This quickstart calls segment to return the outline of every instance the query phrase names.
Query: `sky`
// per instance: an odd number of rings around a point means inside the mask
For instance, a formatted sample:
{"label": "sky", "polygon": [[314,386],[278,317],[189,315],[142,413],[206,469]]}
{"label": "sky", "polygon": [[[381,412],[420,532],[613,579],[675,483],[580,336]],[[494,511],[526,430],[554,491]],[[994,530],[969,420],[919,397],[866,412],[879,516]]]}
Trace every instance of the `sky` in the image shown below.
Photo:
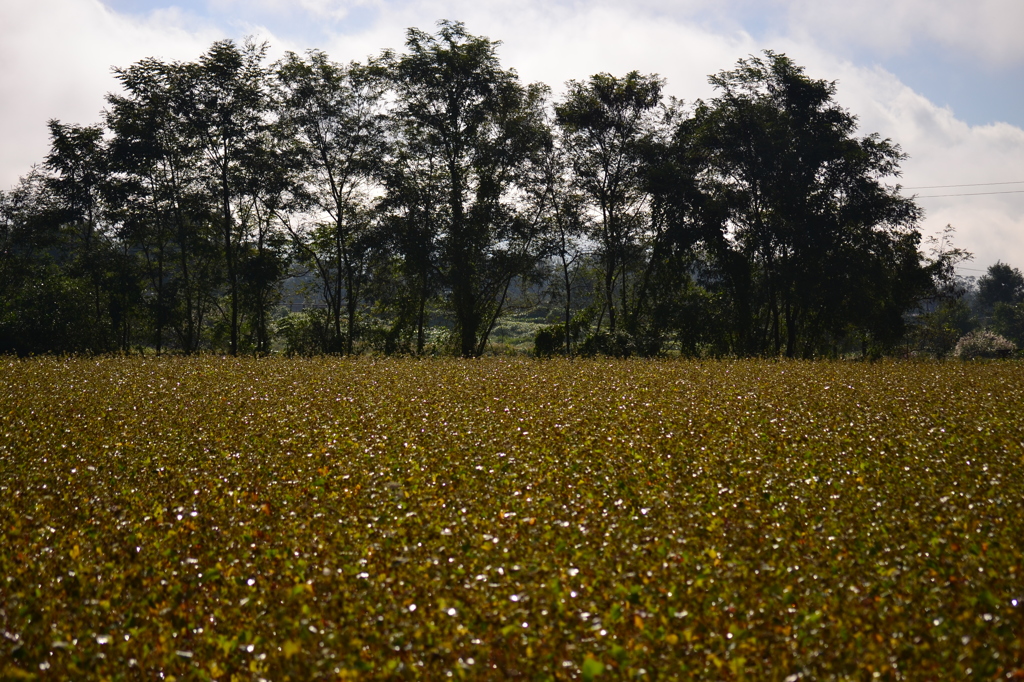
{"label": "sky", "polygon": [[975,254],[959,271],[976,277],[999,259],[1024,270],[1024,39],[1024,1],[1011,0],[636,0],[632,2],[594,0],[34,0],[2,0],[0,10],[0,189],[9,189],[48,153],[47,120],[86,124],[100,122],[106,94],[118,89],[110,71],[147,57],[194,61],[214,40],[252,36],[270,43],[272,60],[288,50],[322,49],[337,61],[364,60],[388,47],[401,52],[408,27],[432,31],[439,19],[463,20],[469,32],[502,42],[498,56],[525,81],[548,83],[557,99],[566,81],[604,72],[620,75],[632,70],[662,75],[667,93],[688,102],[714,96],[707,75],[732,67],[738,59],[768,49],[787,54],[812,77],[837,81],[838,101],[858,117],[861,135],[877,133],[896,142],[908,156],[898,181],[926,212],[920,228],[925,235],[938,235],[947,224],[956,228],[954,244]]}

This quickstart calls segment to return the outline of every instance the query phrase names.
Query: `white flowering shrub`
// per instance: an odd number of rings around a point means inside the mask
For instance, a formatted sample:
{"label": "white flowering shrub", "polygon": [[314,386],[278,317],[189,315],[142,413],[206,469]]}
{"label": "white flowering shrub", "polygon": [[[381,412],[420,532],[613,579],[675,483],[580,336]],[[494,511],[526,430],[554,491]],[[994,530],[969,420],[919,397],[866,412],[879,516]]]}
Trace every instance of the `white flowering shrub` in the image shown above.
{"label": "white flowering shrub", "polygon": [[1003,358],[1007,357],[1016,350],[1015,344],[1004,337],[989,330],[979,330],[967,334],[960,338],[955,347],[953,353],[954,357],[965,360],[980,358]]}

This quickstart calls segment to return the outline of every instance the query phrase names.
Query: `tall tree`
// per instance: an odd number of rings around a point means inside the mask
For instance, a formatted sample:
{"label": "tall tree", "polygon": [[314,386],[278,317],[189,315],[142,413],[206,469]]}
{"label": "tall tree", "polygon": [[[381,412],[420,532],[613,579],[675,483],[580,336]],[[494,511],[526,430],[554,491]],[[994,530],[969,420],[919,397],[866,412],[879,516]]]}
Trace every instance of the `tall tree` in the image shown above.
{"label": "tall tree", "polygon": [[323,294],[329,309],[334,337],[333,349],[353,353],[361,286],[365,277],[365,245],[369,224],[366,218],[386,147],[382,106],[383,83],[373,71],[355,63],[343,65],[332,62],[323,52],[309,51],[304,59],[290,52],[275,67],[280,106],[281,124],[296,144],[303,160],[302,191],[316,217],[310,234],[295,236],[301,252],[314,267],[321,281]]}
{"label": "tall tree", "polygon": [[617,287],[620,295],[618,310],[624,317],[630,313],[628,273],[643,251],[642,236],[647,227],[648,196],[643,190],[644,159],[642,153],[643,141],[653,133],[657,121],[656,110],[661,101],[663,81],[655,75],[642,75],[635,70],[620,78],[605,73],[594,75],[587,82],[570,81],[565,99],[555,107],[558,123],[562,128],[565,148],[571,162],[579,188],[588,199],[596,216],[596,238],[604,268],[604,308],[608,315],[609,328],[614,334],[618,323],[617,307],[614,295]]}
{"label": "tall tree", "polygon": [[301,159],[282,126],[270,126],[249,138],[243,152],[237,184],[239,195],[237,214],[239,241],[238,265],[242,301],[248,332],[248,346],[264,355],[271,351],[270,324],[273,308],[281,299],[280,284],[286,275],[289,256],[286,229],[289,224],[287,213],[296,207],[296,179],[301,171]]}
{"label": "tall tree", "polygon": [[525,174],[551,140],[541,109],[548,89],[538,84],[523,87],[514,71],[502,69],[495,53],[498,43],[468,34],[460,22],[442,21],[436,35],[410,28],[406,43],[408,53],[397,57],[386,52],[382,61],[391,71],[396,97],[395,116],[404,139],[422,141],[421,149],[438,159],[437,181],[442,186],[446,205],[437,214],[441,262],[440,267],[450,291],[450,301],[455,317],[459,353],[467,357],[481,355],[488,335],[501,311],[511,279],[531,265],[539,216],[524,214],[515,194],[527,180]]}
{"label": "tall tree", "polygon": [[118,196],[110,202],[117,206],[118,219],[124,224],[124,239],[142,254],[148,286],[155,349],[159,354],[169,342],[164,333],[169,326],[175,332],[178,347],[188,354],[199,349],[204,319],[213,302],[212,296],[218,270],[209,261],[216,251],[216,241],[210,233],[211,202],[203,182],[204,176],[200,145],[190,134],[188,122],[172,108],[178,66],[149,58],[125,68],[114,69],[123,91],[107,95],[106,125],[112,134],[109,156],[111,174]]}
{"label": "tall tree", "polygon": [[[440,165],[423,140],[404,139],[394,147],[384,167],[383,182],[385,194],[379,207],[382,218],[375,235],[376,272],[375,285],[378,308],[391,315],[392,321],[384,336],[384,350],[389,353],[413,349],[418,356],[425,351],[428,306],[437,296],[440,278],[439,237],[435,228],[443,219],[446,202]],[[402,127],[392,124],[394,139],[401,138]]]}
{"label": "tall tree", "polygon": [[853,326],[878,341],[901,331],[901,313],[911,306],[927,276],[917,247],[921,238],[916,226],[921,213],[912,200],[900,196],[898,186],[884,185],[886,178],[898,176],[900,163],[905,157],[898,146],[875,135],[855,138],[856,118],[834,101],[836,83],[808,78],[787,56],[766,51],[763,56],[739,60],[737,68],[709,78],[720,94],[707,105],[700,103],[694,115],[702,129],[700,142],[708,152],[710,190],[721,194],[729,208],[727,229],[732,245],[748,262],[755,300],[748,310],[760,320],[751,349],[770,354],[815,354],[835,345]]}
{"label": "tall tree", "polygon": [[630,329],[644,328],[646,338],[656,340],[674,334],[684,352],[738,353],[735,342],[737,331],[724,321],[740,305],[741,289],[728,296],[723,292],[721,271],[743,265],[730,260],[725,230],[727,214],[724,200],[705,186],[708,156],[699,139],[699,124],[691,117],[686,117],[678,103],[674,102],[665,108],[664,134],[650,135],[643,146],[643,187],[650,197],[649,253],[646,264],[640,272],[635,305],[629,321]]}
{"label": "tall tree", "polygon": [[188,131],[202,150],[208,169],[211,194],[217,199],[223,254],[229,297],[229,350],[236,355],[239,348],[239,266],[242,236],[235,213],[241,193],[241,176],[247,148],[267,124],[266,116],[269,105],[267,70],[262,64],[268,48],[267,44],[246,43],[240,47],[230,40],[216,41],[197,62],[178,64],[172,73],[172,109],[188,123]]}
{"label": "tall tree", "polygon": [[51,120],[48,124],[50,131],[51,149],[46,158],[45,167],[50,173],[46,183],[60,212],[52,216],[70,231],[69,256],[72,275],[83,277],[89,281],[92,294],[93,351],[106,350],[109,340],[107,333],[110,321],[105,310],[104,282],[109,264],[106,225],[101,219],[103,206],[102,195],[107,176],[107,156],[102,126],[84,126]]}
{"label": "tall tree", "polygon": [[34,353],[96,351],[95,322],[92,288],[87,280],[73,274],[73,260],[81,247],[80,238],[67,236],[62,219],[66,209],[52,197],[46,173],[37,167],[8,192],[0,192],[0,353],[14,352],[23,355]]}
{"label": "tall tree", "polygon": [[573,332],[574,284],[586,254],[585,239],[590,228],[585,197],[573,181],[572,169],[564,149],[556,144],[546,155],[542,166],[543,182],[536,184],[541,193],[533,200],[542,207],[545,223],[542,240],[544,245],[542,253],[549,258],[554,258],[558,272],[555,289],[560,291],[562,299],[562,310],[561,339],[554,339],[566,355],[572,355]]}

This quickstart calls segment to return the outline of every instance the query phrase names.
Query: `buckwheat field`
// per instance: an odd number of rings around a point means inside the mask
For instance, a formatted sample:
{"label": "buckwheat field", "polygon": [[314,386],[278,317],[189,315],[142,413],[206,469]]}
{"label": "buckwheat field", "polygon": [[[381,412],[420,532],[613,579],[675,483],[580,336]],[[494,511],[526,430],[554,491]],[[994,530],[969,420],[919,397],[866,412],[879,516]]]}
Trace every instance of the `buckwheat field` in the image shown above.
{"label": "buckwheat field", "polygon": [[0,679],[310,680],[315,679],[546,679],[904,680],[1024,678],[1024,370],[1020,363],[846,363],[739,361],[242,359],[200,358],[3,359],[0,375]]}

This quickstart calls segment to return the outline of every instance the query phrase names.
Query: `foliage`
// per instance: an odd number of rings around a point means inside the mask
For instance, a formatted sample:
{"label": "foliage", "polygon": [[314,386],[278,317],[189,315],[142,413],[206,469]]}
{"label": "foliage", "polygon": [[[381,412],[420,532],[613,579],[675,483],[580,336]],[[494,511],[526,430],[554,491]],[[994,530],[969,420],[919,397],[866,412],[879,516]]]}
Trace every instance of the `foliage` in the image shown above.
{"label": "foliage", "polygon": [[92,299],[87,283],[63,275],[53,264],[37,266],[32,271],[27,285],[18,287],[0,302],[0,353],[14,353],[21,355],[76,352],[87,353],[96,349],[94,335],[91,331],[94,320],[88,313],[92,308]]}
{"label": "foliage", "polygon": [[918,207],[886,181],[899,175],[899,165],[906,157],[897,144],[874,135],[856,138],[857,118],[837,104],[835,82],[812,79],[787,56],[765,50],[763,57],[742,58],[734,69],[710,77],[718,93],[710,103],[699,103],[695,113],[695,145],[708,156],[709,192],[719,197],[728,219],[720,226],[724,237],[709,243],[735,299],[740,352],[809,357],[832,351],[846,342],[852,328],[875,343],[889,344],[903,335],[902,314],[926,292],[930,279],[919,252]]}
{"label": "foliage", "polygon": [[920,349],[938,358],[944,357],[953,351],[960,339],[974,330],[979,325],[966,302],[960,298],[942,301],[933,310],[919,315],[915,322],[915,341]]}
{"label": "foliage", "polygon": [[979,298],[985,306],[992,307],[1000,303],[1012,304],[1024,300],[1024,276],[1019,270],[1000,261],[988,267],[986,274],[977,280]]}
{"label": "foliage", "polygon": [[297,312],[290,313],[278,320],[276,325],[278,334],[284,342],[284,351],[286,355],[295,355],[310,356],[320,354],[329,347],[331,335],[336,330],[332,328],[332,319],[324,310],[313,308]]}
{"label": "foliage", "polygon": [[995,304],[992,316],[992,330],[1012,341],[1019,347],[1024,346],[1024,302],[1013,304],[1001,302]]}
{"label": "foliage", "polygon": [[953,356],[959,359],[968,360],[979,358],[1007,358],[1016,348],[1015,344],[997,333],[987,330],[977,330],[969,333],[959,339],[953,351]]}
{"label": "foliage", "polygon": [[574,306],[578,307],[582,292],[580,286],[586,280],[587,264],[594,257],[586,250],[589,222],[585,199],[573,179],[569,162],[562,144],[555,144],[545,156],[541,166],[543,177],[539,186],[543,195],[539,203],[544,206],[540,254],[547,257],[551,268],[548,274],[539,278],[546,283],[546,293],[550,304],[561,303],[561,325],[548,329],[542,340],[539,336],[534,350],[539,356],[549,355],[558,347],[569,356],[579,335],[589,327],[592,315],[585,321],[577,320],[574,331],[574,318],[586,313],[581,311],[574,314]]}
{"label": "foliage", "polygon": [[[403,164],[424,165],[425,157],[431,159],[427,195],[441,197],[440,205],[432,212],[432,242],[438,245],[437,268],[449,293],[447,299],[454,316],[459,354],[465,357],[481,356],[488,336],[504,306],[511,279],[528,271],[536,258],[532,248],[540,225],[537,214],[519,199],[551,138],[542,111],[548,88],[540,84],[522,85],[515,71],[502,68],[496,54],[497,42],[469,34],[460,22],[441,21],[436,35],[410,28],[407,35],[408,53],[398,56],[386,52],[382,60],[391,77],[398,104],[392,114]],[[398,206],[420,208],[422,186],[394,183],[390,202]]]}
{"label": "foliage", "polygon": [[589,308],[578,312],[570,318],[568,325],[560,324],[545,326],[538,330],[534,338],[534,354],[538,357],[549,357],[556,354],[569,355],[571,350],[570,345],[578,344],[585,332],[590,328],[594,315],[593,309]]}
{"label": "foliage", "polygon": [[[617,323],[617,318],[628,323],[630,312],[635,322],[638,301],[631,301],[629,275],[642,271],[651,231],[649,207],[643,181],[646,163],[642,149],[656,133],[657,110],[662,100],[663,81],[655,75],[645,75],[633,70],[621,79],[606,73],[595,74],[587,82],[569,81],[565,99],[555,106],[558,124],[562,131],[561,141],[572,168],[576,187],[593,214],[592,238],[598,247],[598,254],[603,270],[603,309],[608,317],[608,329],[613,336],[622,331],[635,333],[637,325]],[[621,304],[615,301],[616,290],[621,296]]]}
{"label": "foliage", "polygon": [[[255,199],[250,192],[258,190],[265,178],[260,178],[253,182],[250,174],[261,165],[267,170],[275,164],[265,164],[265,116],[270,106],[266,68],[262,65],[269,45],[247,42],[240,47],[230,40],[216,41],[196,62],[172,65],[168,70],[172,93],[172,111],[184,121],[184,130],[198,151],[207,179],[210,205],[218,223],[227,290],[229,352],[236,354],[239,350],[241,322],[241,264],[252,225],[241,218],[242,207]],[[256,350],[266,352],[265,346]]]}
{"label": "foliage", "polygon": [[314,216],[325,216],[327,220],[314,222],[304,235],[293,229],[292,234],[301,259],[317,270],[323,298],[331,315],[331,336],[321,350],[353,353],[359,300],[366,277],[370,222],[367,218],[374,178],[379,172],[386,146],[380,101],[383,90],[381,79],[356,62],[345,66],[331,62],[322,51],[309,51],[305,60],[290,51],[276,66],[275,74],[280,102],[279,111],[283,137],[292,141],[300,156],[302,172],[296,190]]}
{"label": "foliage", "polygon": [[635,334],[620,330],[615,332],[605,331],[598,331],[588,336],[581,345],[579,349],[580,355],[592,357],[602,355],[620,358],[639,357],[651,358],[656,356],[660,353],[662,346],[662,339],[656,336],[641,333]]}
{"label": "foliage", "polygon": [[6,360],[0,370],[0,673],[4,679],[347,679],[442,678],[613,679],[646,675],[700,679],[1006,679],[1023,674],[1024,578],[1023,375],[1016,363],[896,363],[600,361],[291,359],[194,357]]}

